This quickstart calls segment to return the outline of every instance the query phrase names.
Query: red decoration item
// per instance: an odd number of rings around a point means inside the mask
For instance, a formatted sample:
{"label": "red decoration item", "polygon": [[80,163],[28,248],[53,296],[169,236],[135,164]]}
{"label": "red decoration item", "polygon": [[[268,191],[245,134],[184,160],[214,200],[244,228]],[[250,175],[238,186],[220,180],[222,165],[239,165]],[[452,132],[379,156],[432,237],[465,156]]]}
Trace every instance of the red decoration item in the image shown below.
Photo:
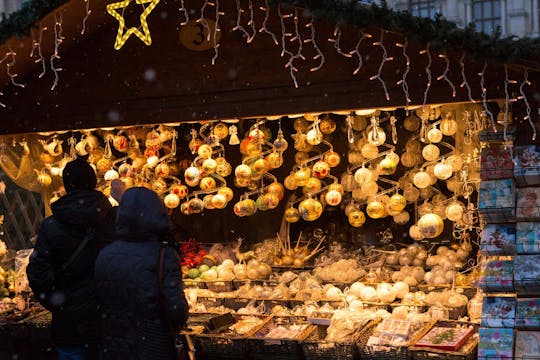
{"label": "red decoration item", "polygon": [[196,267],[201,263],[202,259],[207,253],[204,249],[202,249],[200,244],[196,243],[194,239],[190,239],[181,245],[179,250],[182,256],[182,260],[181,265],[186,265],[190,267]]}

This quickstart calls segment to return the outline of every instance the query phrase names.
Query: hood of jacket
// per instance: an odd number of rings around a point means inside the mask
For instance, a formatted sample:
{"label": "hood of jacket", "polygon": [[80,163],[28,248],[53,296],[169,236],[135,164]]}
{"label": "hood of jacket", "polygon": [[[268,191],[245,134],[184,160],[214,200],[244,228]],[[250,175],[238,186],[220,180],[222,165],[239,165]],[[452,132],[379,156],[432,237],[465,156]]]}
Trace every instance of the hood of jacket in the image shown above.
{"label": "hood of jacket", "polygon": [[155,192],[143,187],[134,187],[127,190],[122,197],[120,205],[118,209],[116,223],[116,231],[118,235],[128,241],[142,241],[154,235],[160,235],[169,234],[171,229],[171,222],[166,208]]}
{"label": "hood of jacket", "polygon": [[96,190],[79,190],[70,192],[56,201],[50,206],[53,214],[53,218],[63,224],[73,227],[85,227],[96,224],[106,217],[112,206],[107,198],[100,192]]}

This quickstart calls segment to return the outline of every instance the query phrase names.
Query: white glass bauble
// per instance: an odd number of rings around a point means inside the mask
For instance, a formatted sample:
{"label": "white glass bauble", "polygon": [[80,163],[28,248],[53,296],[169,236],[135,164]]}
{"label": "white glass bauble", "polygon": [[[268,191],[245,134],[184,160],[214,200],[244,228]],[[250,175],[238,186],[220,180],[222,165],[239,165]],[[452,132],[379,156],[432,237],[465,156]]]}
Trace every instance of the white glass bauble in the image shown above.
{"label": "white glass bauble", "polygon": [[323,139],[322,133],[316,129],[314,127],[307,132],[306,137],[307,142],[312,145],[317,145],[321,143]]}
{"label": "white glass bauble", "polygon": [[434,174],[437,178],[441,180],[445,180],[449,179],[452,175],[453,171],[452,166],[444,162],[439,162],[441,163],[436,164],[434,168]]}
{"label": "white glass bauble", "polygon": [[431,144],[427,144],[422,150],[422,155],[426,161],[433,161],[439,157],[440,152],[439,148],[435,145]]}
{"label": "white glass bauble", "polygon": [[445,213],[447,218],[450,220],[455,222],[461,220],[463,216],[464,212],[464,208],[462,204],[460,202],[456,201],[452,201],[446,208]]}
{"label": "white glass bauble", "polygon": [[416,187],[420,189],[426,188],[426,187],[430,186],[431,182],[431,178],[428,173],[424,171],[419,171],[421,172],[416,173],[413,178],[413,182]]}
{"label": "white glass bauble", "polygon": [[375,146],[379,146],[385,143],[386,139],[386,135],[383,129],[379,127],[372,127],[367,133],[367,139],[369,143],[375,145]]}
{"label": "white glass bauble", "polygon": [[374,196],[378,191],[378,186],[376,182],[372,181],[368,181],[363,185],[361,186],[361,190],[364,195],[369,197],[370,196]]}
{"label": "white glass bauble", "polygon": [[444,228],[444,224],[443,219],[439,216],[433,213],[428,214],[424,215],[419,219],[418,223],[418,227],[423,236],[427,238],[435,238],[439,236],[443,232]]}
{"label": "white glass bauble", "polygon": [[427,136],[428,140],[433,143],[438,143],[442,140],[443,136],[442,132],[438,128],[434,127],[428,131]]}
{"label": "white glass bauble", "polygon": [[372,171],[366,168],[362,167],[358,169],[357,169],[354,175],[354,178],[357,183],[361,186],[368,182],[372,180]]}

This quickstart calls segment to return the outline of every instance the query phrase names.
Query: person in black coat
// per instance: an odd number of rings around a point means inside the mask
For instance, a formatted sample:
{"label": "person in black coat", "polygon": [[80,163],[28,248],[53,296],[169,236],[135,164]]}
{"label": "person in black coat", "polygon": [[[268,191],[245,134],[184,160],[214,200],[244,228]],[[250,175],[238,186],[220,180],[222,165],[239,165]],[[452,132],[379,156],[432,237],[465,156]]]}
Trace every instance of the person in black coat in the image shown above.
{"label": "person in black coat", "polygon": [[37,240],[27,268],[27,273],[29,284],[37,300],[52,313],[51,334],[60,359],[86,359],[93,358],[100,339],[100,328],[94,277],[94,264],[98,253],[103,247],[114,239],[114,231],[115,211],[107,198],[100,192],[95,190],[97,179],[94,170],[84,159],[79,158],[68,163],[63,170],[63,183],[67,193],[51,205],[52,215],[44,220],[39,228]]}
{"label": "person in black coat", "polygon": [[[139,359],[143,360],[162,359],[175,359],[174,337],[185,324],[188,317],[188,305],[184,294],[180,260],[178,254],[172,247],[171,221],[164,205],[154,191],[141,187],[127,189],[120,202],[117,215],[116,230],[118,239],[103,249],[98,256],[95,267],[95,276],[103,317],[103,359],[122,360]],[[160,260],[160,253],[163,246],[164,250],[161,293],[159,290],[158,279]]]}

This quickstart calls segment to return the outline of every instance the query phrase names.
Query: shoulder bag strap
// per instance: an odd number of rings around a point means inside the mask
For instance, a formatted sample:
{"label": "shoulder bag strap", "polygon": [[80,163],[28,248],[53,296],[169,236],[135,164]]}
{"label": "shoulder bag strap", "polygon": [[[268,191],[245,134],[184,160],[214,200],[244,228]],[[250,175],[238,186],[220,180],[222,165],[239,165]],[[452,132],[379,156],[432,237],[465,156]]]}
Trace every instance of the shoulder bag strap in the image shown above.
{"label": "shoulder bag strap", "polygon": [[84,237],[70,257],[64,262],[60,268],[60,271],[63,272],[78,258],[82,251],[90,240],[94,237],[95,231],[93,228],[89,228],[86,232]]}

